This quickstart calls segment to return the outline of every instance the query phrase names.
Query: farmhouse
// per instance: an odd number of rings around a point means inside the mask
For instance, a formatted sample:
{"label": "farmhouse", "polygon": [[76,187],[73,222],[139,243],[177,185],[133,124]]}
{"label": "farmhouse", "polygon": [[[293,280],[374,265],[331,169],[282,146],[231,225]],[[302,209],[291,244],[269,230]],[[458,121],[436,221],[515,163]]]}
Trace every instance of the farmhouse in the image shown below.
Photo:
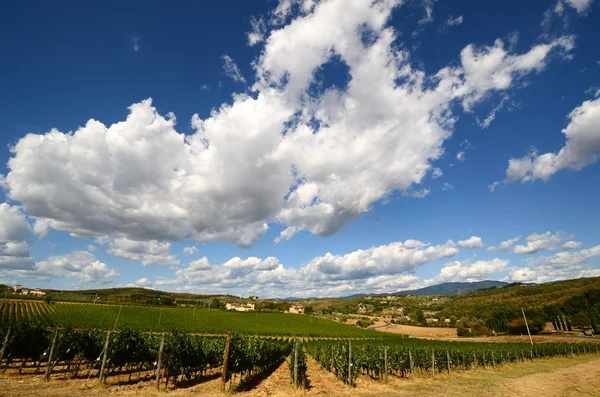
{"label": "farmhouse", "polygon": [[47,294],[44,292],[39,288],[34,288],[34,289],[29,291],[30,296],[31,295],[40,296],[44,296]]}
{"label": "farmhouse", "polygon": [[296,304],[296,305],[290,307],[289,312],[292,313],[300,314],[304,314],[305,310],[304,305],[300,304]]}
{"label": "farmhouse", "polygon": [[227,303],[226,306],[226,310],[231,310],[243,312],[254,311],[255,309],[255,305],[251,303],[246,304],[232,303]]}

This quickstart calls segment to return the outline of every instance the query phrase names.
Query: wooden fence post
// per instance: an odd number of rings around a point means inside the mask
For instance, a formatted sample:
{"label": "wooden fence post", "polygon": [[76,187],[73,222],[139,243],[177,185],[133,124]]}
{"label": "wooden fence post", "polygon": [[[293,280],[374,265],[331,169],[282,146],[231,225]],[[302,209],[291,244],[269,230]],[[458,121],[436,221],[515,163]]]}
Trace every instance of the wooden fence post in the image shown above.
{"label": "wooden fence post", "polygon": [[384,367],[385,381],[387,384],[388,380],[388,359],[387,354],[388,350],[388,346],[384,346]]}
{"label": "wooden fence post", "polygon": [[449,352],[447,349],[447,367],[448,373],[450,376],[451,371],[450,360]]}
{"label": "wooden fence post", "polygon": [[294,384],[297,389],[298,386],[298,342],[299,341],[295,340],[294,349]]}
{"label": "wooden fence post", "polygon": [[435,376],[435,353],[436,352],[432,351],[432,376]]}
{"label": "wooden fence post", "polygon": [[10,325],[7,329],[7,333],[6,333],[2,347],[0,351],[0,363],[4,357],[6,351],[10,336],[12,328]]}
{"label": "wooden fence post", "polygon": [[157,365],[156,374],[156,385],[158,391],[159,387],[161,372],[162,360],[165,342],[165,333],[163,333],[161,339],[159,350]]}
{"label": "wooden fence post", "polygon": [[223,364],[222,377],[222,391],[225,391],[226,382],[227,378],[227,368],[228,364],[230,347],[231,341],[231,332],[228,332],[224,354]]}
{"label": "wooden fence post", "polygon": [[106,364],[109,345],[110,339],[110,331],[107,331],[107,335],[105,345],[104,344],[103,356],[99,378],[101,384],[104,380],[104,372]]}
{"label": "wooden fence post", "polygon": [[47,365],[45,373],[44,380],[49,380],[52,366],[52,363],[53,355],[59,331],[59,327],[56,327],[55,333],[53,339],[48,358]]}
{"label": "wooden fence post", "polygon": [[409,351],[409,359],[410,373],[410,377],[412,380],[413,374],[413,367],[412,354],[410,348]]}

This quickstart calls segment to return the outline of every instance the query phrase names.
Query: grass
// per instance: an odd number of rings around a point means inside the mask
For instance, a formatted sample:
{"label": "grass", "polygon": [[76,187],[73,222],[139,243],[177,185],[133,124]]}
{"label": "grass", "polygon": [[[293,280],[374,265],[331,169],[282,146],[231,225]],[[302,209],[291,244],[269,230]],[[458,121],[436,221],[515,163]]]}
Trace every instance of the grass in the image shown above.
{"label": "grass", "polygon": [[334,322],[329,320],[302,315],[271,312],[228,312],[220,310],[213,310],[176,307],[166,307],[122,306],[100,305],[61,303],[55,303],[51,305],[55,311],[47,316],[51,322],[58,325],[80,328],[112,329],[118,316],[117,330],[127,325],[131,328],[146,331],[170,331],[174,328],[181,331],[214,334],[223,334],[229,332],[235,332],[247,334],[266,335],[343,337],[383,337],[380,333]]}

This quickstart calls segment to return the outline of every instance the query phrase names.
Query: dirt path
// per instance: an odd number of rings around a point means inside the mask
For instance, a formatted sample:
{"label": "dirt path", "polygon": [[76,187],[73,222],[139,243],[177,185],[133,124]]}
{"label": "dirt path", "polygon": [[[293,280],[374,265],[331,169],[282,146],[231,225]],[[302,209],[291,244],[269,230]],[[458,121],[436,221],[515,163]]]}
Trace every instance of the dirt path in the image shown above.
{"label": "dirt path", "polygon": [[[311,386],[305,391],[296,391],[290,384],[290,375],[286,361],[270,375],[247,391],[238,392],[232,395],[244,397],[272,396],[277,397],[318,396],[404,396],[418,395],[425,397],[437,397],[441,395],[452,397],[477,396],[493,397],[510,396],[600,396],[600,355],[591,355],[572,358],[556,358],[509,365],[496,369],[457,372],[450,375],[437,375],[433,379],[427,374],[417,374],[413,380],[397,378],[392,375],[388,384],[362,376],[358,379],[354,388],[344,385],[331,374],[321,368],[312,358],[308,358],[308,374]],[[89,397],[105,395],[124,396],[165,396],[164,391],[157,392],[153,382],[146,382],[125,386],[99,386],[97,379],[87,380],[63,380],[55,379],[45,383],[41,375],[16,376],[12,373],[0,374],[0,396],[26,396],[55,397],[68,395]],[[220,391],[220,379],[214,377],[199,384],[186,388],[181,388],[169,391],[168,396],[207,396],[222,395]]]}

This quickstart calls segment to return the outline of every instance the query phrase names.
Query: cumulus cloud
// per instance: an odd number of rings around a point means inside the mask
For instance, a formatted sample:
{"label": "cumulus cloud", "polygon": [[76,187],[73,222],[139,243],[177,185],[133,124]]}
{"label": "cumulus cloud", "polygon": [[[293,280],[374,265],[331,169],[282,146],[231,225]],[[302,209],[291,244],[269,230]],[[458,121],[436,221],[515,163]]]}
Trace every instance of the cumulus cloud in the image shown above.
{"label": "cumulus cloud", "polygon": [[145,288],[153,286],[149,279],[144,277],[137,280],[134,284],[135,286]]}
{"label": "cumulus cloud", "polygon": [[569,115],[570,123],[562,131],[566,138],[566,143],[558,153],[551,153],[539,154],[534,148],[526,157],[510,159],[504,183],[509,183],[519,180],[526,182],[540,179],[546,181],[553,175],[563,169],[579,170],[598,161],[600,157],[600,128],[600,98],[593,100],[584,101],[582,105],[574,109]]}
{"label": "cumulus cloud", "polygon": [[435,180],[436,179],[440,177],[443,176],[443,171],[439,168],[434,168],[432,172],[432,176]]}
{"label": "cumulus cloud", "polygon": [[188,256],[190,256],[198,252],[198,248],[195,246],[188,246],[183,249],[183,253]]}
{"label": "cumulus cloud", "polygon": [[24,214],[19,207],[10,205],[3,202],[0,206],[0,269],[25,269],[32,268],[33,264],[28,243],[25,240],[30,236],[32,229]]}
{"label": "cumulus cloud", "polygon": [[238,66],[233,59],[229,56],[225,54],[222,58],[224,62],[223,67],[225,75],[230,78],[236,82],[246,83],[246,81],[240,70]]}
{"label": "cumulus cloud", "polygon": [[463,107],[468,110],[490,92],[507,89],[524,76],[532,72],[539,72],[545,68],[547,63],[549,54],[553,51],[561,51],[564,55],[574,48],[574,36],[564,36],[549,43],[539,44],[524,54],[518,55],[511,55],[504,47],[504,42],[500,39],[496,40],[493,46],[476,47],[471,44],[461,51],[461,62],[467,87],[472,92],[463,99]]}
{"label": "cumulus cloud", "polygon": [[[27,213],[52,229],[64,231],[76,236],[144,241],[215,241],[230,241],[245,247],[253,245],[274,222],[285,226],[284,239],[302,230],[321,236],[330,236],[394,192],[429,192],[421,184],[442,154],[456,119],[452,108],[459,103],[470,109],[490,92],[510,89],[527,74],[544,68],[552,52],[571,50],[573,39],[566,37],[535,46],[524,54],[513,54],[498,41],[491,47],[468,46],[462,51],[460,65],[446,67],[431,76],[411,65],[411,53],[396,44],[398,33],[387,21],[400,2],[389,0],[374,2],[370,0],[314,2],[291,0],[278,2],[276,20],[286,24],[269,31],[258,59],[254,63],[254,82],[249,93],[234,95],[232,103],[225,103],[203,120],[196,114],[192,119],[193,135],[176,132],[174,114],[161,115],[149,99],[132,105],[126,120],[107,126],[93,119],[69,134],[54,129],[44,134],[28,134],[13,146],[5,183],[10,199],[21,202]],[[350,71],[347,86],[311,90],[321,83],[318,70],[333,61],[344,63]],[[232,59],[224,56],[225,68],[235,81],[246,81]]]}
{"label": "cumulus cloud", "polygon": [[472,263],[468,261],[457,261],[446,263],[437,276],[432,279],[426,280],[424,284],[428,285],[437,284],[447,282],[467,281],[468,282],[481,281],[487,279],[493,274],[505,270],[510,261],[506,260],[503,260],[497,258],[487,261],[483,260],[477,261]]}
{"label": "cumulus cloud", "polygon": [[470,249],[475,248],[482,248],[484,245],[482,240],[481,237],[473,236],[471,236],[471,237],[465,240],[458,241],[458,245],[462,248],[466,248]]}
{"label": "cumulus cloud", "polygon": [[600,257],[600,245],[587,249],[581,250],[576,252],[566,251],[561,252],[549,257],[542,257],[537,259],[531,263],[539,265],[526,267],[509,269],[509,280],[517,282],[530,282],[541,283],[560,280],[600,276],[600,269],[582,266],[582,264],[594,258]]}
{"label": "cumulus cloud", "polygon": [[519,236],[512,239],[510,239],[503,241],[497,246],[491,246],[487,248],[487,251],[491,252],[498,251],[503,251],[505,252],[510,251],[513,245],[520,240],[521,236]]}
{"label": "cumulus cloud", "polygon": [[171,265],[178,264],[179,260],[175,256],[170,254],[171,248],[171,243],[167,242],[159,242],[155,240],[145,241],[135,241],[124,238],[120,238],[110,241],[107,251],[110,254],[134,261],[139,261],[145,266],[156,264]]}
{"label": "cumulus cloud", "polygon": [[21,269],[8,271],[4,270],[0,275],[8,274],[12,277],[20,279],[25,279],[44,280],[49,281],[53,279],[60,278],[75,280],[78,285],[96,285],[112,283],[115,277],[119,275],[117,271],[108,267],[105,263],[100,262],[93,254],[87,251],[75,251],[64,255],[52,256],[44,261],[38,262],[30,269]]}
{"label": "cumulus cloud", "polygon": [[279,296],[293,291],[294,295],[306,296],[315,295],[325,296],[361,292],[380,292],[417,287],[419,280],[412,272],[419,267],[434,260],[451,257],[458,253],[456,246],[452,241],[436,246],[414,240],[408,240],[358,251],[343,255],[326,254],[315,258],[298,269],[286,267],[275,257],[262,258],[252,257],[244,259],[236,257],[222,264],[211,264],[206,257],[190,262],[187,267],[176,271],[174,279],[164,278],[156,280],[155,286],[171,286],[198,291],[223,291],[238,289],[245,292]]}
{"label": "cumulus cloud", "polygon": [[536,253],[540,251],[547,250],[555,250],[558,244],[564,241],[565,237],[561,233],[553,234],[549,231],[545,232],[547,233],[539,234],[534,233],[526,237],[527,245],[516,245],[513,250],[514,253],[521,254],[531,254]]}
{"label": "cumulus cloud", "polygon": [[566,242],[562,245],[562,248],[566,250],[577,249],[581,247],[582,244],[583,243],[571,240]]}

